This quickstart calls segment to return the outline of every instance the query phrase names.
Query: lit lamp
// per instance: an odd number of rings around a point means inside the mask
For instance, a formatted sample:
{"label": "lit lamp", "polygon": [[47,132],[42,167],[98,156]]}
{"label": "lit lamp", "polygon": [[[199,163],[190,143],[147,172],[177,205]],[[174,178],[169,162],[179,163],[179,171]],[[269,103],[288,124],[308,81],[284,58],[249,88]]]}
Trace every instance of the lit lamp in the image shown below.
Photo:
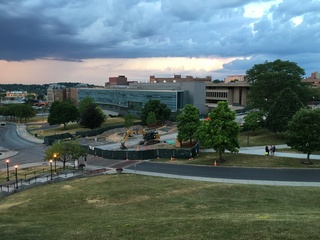
{"label": "lit lamp", "polygon": [[7,171],[7,181],[10,181],[9,176],[9,161],[11,160],[7,159],[6,161]]}
{"label": "lit lamp", "polygon": [[50,170],[51,180],[53,180],[53,178],[52,173],[53,175],[52,170],[52,160],[48,161],[50,162]]}
{"label": "lit lamp", "polygon": [[15,165],[15,177],[16,185],[16,189],[18,189],[18,165]]}
{"label": "lit lamp", "polygon": [[55,165],[55,173],[56,171],[56,160],[57,154],[55,153],[53,154]]}

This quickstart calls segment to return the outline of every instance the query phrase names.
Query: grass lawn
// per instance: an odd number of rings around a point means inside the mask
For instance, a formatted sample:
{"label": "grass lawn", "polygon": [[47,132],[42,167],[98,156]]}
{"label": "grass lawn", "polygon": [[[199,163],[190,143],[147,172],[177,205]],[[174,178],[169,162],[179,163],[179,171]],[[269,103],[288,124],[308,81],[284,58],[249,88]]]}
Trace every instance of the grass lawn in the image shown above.
{"label": "grass lawn", "polygon": [[[239,138],[240,147],[257,146],[267,146],[281,144],[285,144],[285,139],[282,133],[273,133],[269,131],[266,129],[260,129],[254,132],[241,132]],[[248,133],[249,135],[249,145],[248,142]]]}
{"label": "grass lawn", "polygon": [[318,239],[320,232],[320,211],[317,200],[320,196],[319,188],[309,187],[285,187],[221,184],[135,175],[122,174],[120,175],[106,175],[51,184],[14,194],[8,197],[0,199],[0,225],[1,239],[11,240],[24,239],[78,239],[193,239],[288,239],[296,240],[305,239]]}
{"label": "grass lawn", "polygon": [[[200,153],[200,155],[191,160],[187,159],[177,159],[179,158],[174,159],[172,163],[177,164],[185,164],[208,165],[213,165],[215,160],[218,166],[241,167],[257,167],[280,168],[320,168],[320,161],[316,161],[310,160],[314,164],[310,165],[300,164],[306,160],[306,158],[302,159],[273,156],[264,156],[234,153],[227,153],[223,154],[224,162],[218,161],[219,157],[218,153]],[[153,161],[162,162],[171,162],[171,159],[166,159],[161,158]]]}
{"label": "grass lawn", "polygon": [[[29,121],[29,124],[27,124],[27,130],[31,135],[37,134],[39,138],[43,138],[44,136],[48,136],[57,134],[68,133],[75,134],[75,132],[80,131],[88,131],[91,129],[81,127],[78,123],[70,123],[68,124],[66,129],[65,130],[63,125],[62,125],[58,127],[50,129],[42,130],[40,130],[41,126],[41,121],[37,121],[33,120],[34,121]],[[101,126],[101,128],[108,127],[106,126],[116,125],[124,123],[124,119],[121,117],[115,117],[113,118],[107,118],[107,119]],[[35,124],[35,123],[39,123],[40,124]]]}

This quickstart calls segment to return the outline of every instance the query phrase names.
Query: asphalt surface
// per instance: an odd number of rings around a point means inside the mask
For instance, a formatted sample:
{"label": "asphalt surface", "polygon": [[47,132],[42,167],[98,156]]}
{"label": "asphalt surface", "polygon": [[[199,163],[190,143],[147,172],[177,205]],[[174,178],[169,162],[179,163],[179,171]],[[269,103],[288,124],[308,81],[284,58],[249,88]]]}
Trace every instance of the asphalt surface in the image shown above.
{"label": "asphalt surface", "polygon": [[[265,168],[249,168],[209,166],[200,166],[165,163],[156,163],[148,161],[109,160],[94,156],[87,157],[87,168],[96,169],[100,167],[116,168],[121,167],[124,169],[124,173],[128,173],[139,174],[172,178],[178,178],[205,181],[242,184],[280,185],[285,186],[320,186],[320,169],[283,169],[273,168],[269,169]],[[29,134],[26,130],[26,126],[18,123],[16,131],[19,136],[29,142],[41,145],[44,141]],[[239,153],[260,155],[264,153],[264,146],[259,147],[253,147],[241,148]],[[0,149],[0,161],[13,157],[19,153],[20,149],[15,151],[11,151],[1,146]],[[276,155],[285,157],[296,158],[306,158],[305,154],[284,153],[276,152]],[[311,155],[311,159],[316,160],[320,160],[320,155]],[[284,145],[277,145],[277,149],[287,147]],[[9,137],[4,135],[0,133],[2,138],[6,139]],[[26,149],[21,149],[23,151]]]}

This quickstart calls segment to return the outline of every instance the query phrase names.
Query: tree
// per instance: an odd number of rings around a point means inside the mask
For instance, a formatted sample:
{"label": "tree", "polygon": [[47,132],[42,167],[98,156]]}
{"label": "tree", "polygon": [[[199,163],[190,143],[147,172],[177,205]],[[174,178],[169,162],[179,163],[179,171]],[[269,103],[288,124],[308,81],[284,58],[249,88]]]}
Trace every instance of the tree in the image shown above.
{"label": "tree", "polygon": [[289,122],[287,131],[285,133],[285,137],[287,145],[297,150],[307,154],[307,164],[310,164],[310,156],[313,152],[320,151],[320,123],[319,125],[320,119],[320,109],[315,110],[303,108],[298,111],[292,118]]}
{"label": "tree", "polygon": [[238,138],[240,129],[239,124],[235,121],[236,117],[235,112],[231,110],[228,106],[226,102],[219,101],[217,107],[212,110],[208,115],[208,117],[205,121],[201,121],[201,122],[195,134],[195,136],[199,139],[201,144],[205,147],[212,148],[219,153],[219,160],[222,160],[222,154],[227,150],[231,152],[238,152],[239,145]]}
{"label": "tree", "polygon": [[61,161],[63,164],[63,169],[65,169],[65,166],[68,161],[73,161],[77,160],[81,157],[83,157],[87,156],[87,152],[85,148],[81,147],[80,143],[76,141],[65,142],[60,140],[55,142],[50,147],[46,149],[45,154],[45,160],[48,161],[53,159],[54,154],[56,154],[56,156],[55,160],[57,161]]}
{"label": "tree", "polygon": [[191,145],[194,134],[199,126],[200,122],[200,118],[199,111],[197,108],[190,104],[186,104],[182,112],[178,115],[177,120],[177,125],[178,133],[177,138],[180,142],[181,145],[183,140],[184,141],[189,140]]}
{"label": "tree", "polygon": [[11,121],[16,119],[16,117],[19,118],[20,123],[24,118],[24,122],[27,122],[27,119],[36,116],[36,110],[31,107],[33,106],[22,104],[9,104],[0,108],[1,110],[0,115],[2,115],[6,117],[6,120],[9,116]]}
{"label": "tree", "polygon": [[161,100],[149,100],[144,106],[141,111],[141,120],[143,125],[147,124],[146,123],[149,112],[154,112],[155,114],[157,123],[162,122],[169,119],[170,118],[171,110],[164,104],[159,101]]}
{"label": "tree", "polygon": [[134,117],[131,113],[127,113],[129,114],[125,115],[124,120],[125,120],[124,122],[124,126],[127,127],[131,127],[133,125],[134,121]]}
{"label": "tree", "polygon": [[250,111],[244,118],[244,122],[243,127],[246,131],[247,129],[247,145],[249,145],[249,132],[252,131],[253,133],[257,130],[262,127],[264,122],[263,117],[264,115],[262,111]]}
{"label": "tree", "polygon": [[106,120],[106,116],[103,112],[100,107],[99,107],[94,103],[89,104],[82,114],[80,121],[80,125],[86,128],[93,129],[100,127],[105,121]]}
{"label": "tree", "polygon": [[307,84],[302,83],[301,80],[306,71],[299,67],[296,63],[287,61],[281,61],[279,59],[273,62],[267,62],[267,61],[263,64],[256,64],[250,69],[246,72],[248,82],[251,84],[250,91],[248,95],[248,103],[251,108],[257,108],[262,110],[267,113],[277,97],[282,90],[288,87],[291,88],[294,93],[296,93],[300,100],[305,104],[310,98],[310,88],[307,87]]}
{"label": "tree", "polygon": [[282,132],[286,131],[288,123],[294,114],[303,107],[304,107],[304,105],[296,94],[289,88],[284,88],[286,89],[282,90],[275,100],[273,104],[270,108],[266,118],[266,125],[269,130],[276,133],[278,132]]}
{"label": "tree", "polygon": [[156,116],[154,112],[149,112],[148,115],[146,122],[147,125],[150,126],[155,126],[157,122]]}
{"label": "tree", "polygon": [[90,105],[95,103],[94,99],[91,97],[88,96],[84,98],[79,102],[78,107],[80,117],[81,119],[82,115],[88,107]]}
{"label": "tree", "polygon": [[52,104],[49,111],[48,121],[49,125],[62,124],[64,125],[64,129],[66,129],[67,124],[70,122],[74,122],[79,120],[79,112],[76,106],[71,103],[72,102],[66,101],[62,102],[58,101],[56,101],[52,103]]}
{"label": "tree", "polygon": [[19,121],[21,122],[23,118],[25,123],[26,121],[27,123],[27,119],[36,116],[36,110],[31,107],[33,106],[22,104],[17,104],[15,105],[14,106],[14,113],[16,117],[19,117]]}

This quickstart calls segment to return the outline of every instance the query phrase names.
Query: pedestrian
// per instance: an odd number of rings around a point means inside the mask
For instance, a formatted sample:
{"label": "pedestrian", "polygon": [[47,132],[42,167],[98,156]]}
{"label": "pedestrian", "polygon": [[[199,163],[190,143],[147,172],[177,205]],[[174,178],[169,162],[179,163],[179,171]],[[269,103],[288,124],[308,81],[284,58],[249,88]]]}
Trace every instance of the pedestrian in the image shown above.
{"label": "pedestrian", "polygon": [[269,156],[269,147],[267,145],[265,148],[265,155],[268,156]]}
{"label": "pedestrian", "polygon": [[273,157],[276,149],[275,145],[272,145],[270,150],[271,152],[271,154]]}

